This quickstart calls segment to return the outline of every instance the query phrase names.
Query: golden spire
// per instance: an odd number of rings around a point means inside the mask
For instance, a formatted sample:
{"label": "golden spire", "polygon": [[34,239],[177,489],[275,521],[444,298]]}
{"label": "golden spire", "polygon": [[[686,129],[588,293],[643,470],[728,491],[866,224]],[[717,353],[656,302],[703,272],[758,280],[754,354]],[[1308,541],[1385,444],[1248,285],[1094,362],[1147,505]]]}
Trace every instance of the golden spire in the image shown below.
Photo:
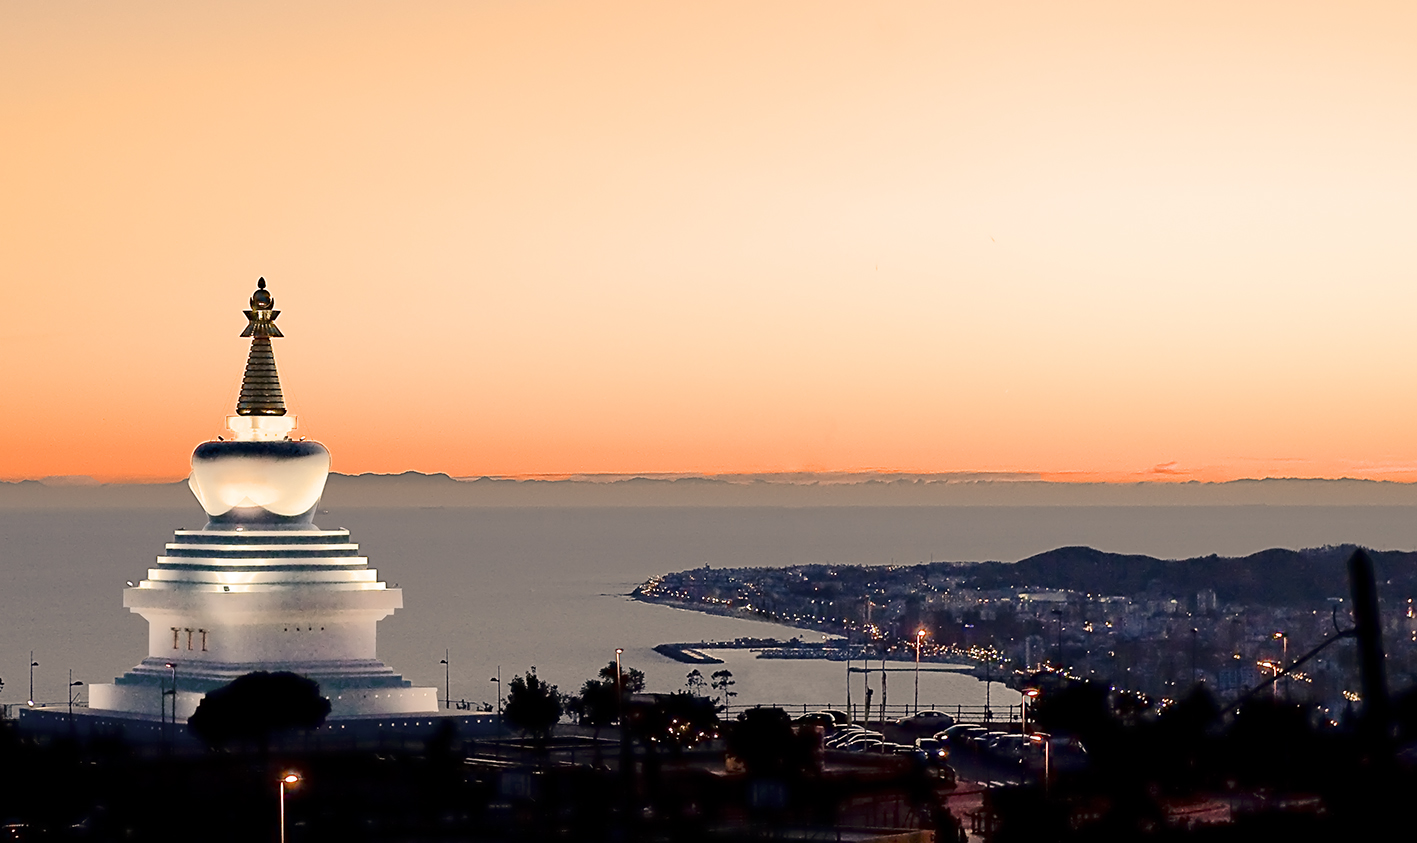
{"label": "golden spire", "polygon": [[282,332],[274,323],[280,312],[275,310],[273,296],[265,289],[266,283],[263,277],[258,280],[258,288],[250,300],[250,310],[244,312],[249,323],[240,336],[253,338],[244,374],[236,411],[239,416],[284,416],[286,412],[271,344],[271,337],[283,337]]}

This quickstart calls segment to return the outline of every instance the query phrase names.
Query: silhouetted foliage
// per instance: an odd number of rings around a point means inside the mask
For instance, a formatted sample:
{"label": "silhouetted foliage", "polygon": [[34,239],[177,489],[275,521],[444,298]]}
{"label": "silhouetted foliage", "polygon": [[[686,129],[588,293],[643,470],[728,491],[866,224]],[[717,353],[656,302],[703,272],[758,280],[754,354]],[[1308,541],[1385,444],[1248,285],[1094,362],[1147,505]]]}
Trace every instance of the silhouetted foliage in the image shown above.
{"label": "silhouetted foliage", "polygon": [[707,682],[699,670],[696,668],[687,673],[685,687],[691,694],[702,695],[704,690],[707,686]]}
{"label": "silhouetted foliage", "polygon": [[504,715],[508,723],[543,743],[548,739],[564,712],[564,701],[557,687],[539,679],[533,667],[526,675],[513,678],[509,684],[509,691],[504,710]]}
{"label": "silhouetted foliage", "polygon": [[285,730],[317,727],[323,723],[331,708],[330,701],[321,695],[319,686],[315,681],[294,673],[257,671],[243,675],[230,683],[206,694],[188,721],[188,729],[209,746],[219,748],[242,742],[250,742],[265,746],[274,734]]}
{"label": "silhouetted foliage", "polygon": [[781,708],[751,708],[739,714],[736,720],[728,725],[725,736],[728,754],[738,759],[750,775],[761,777],[786,778],[799,775],[810,769],[812,762],[811,744],[808,739],[799,737],[793,729],[790,715]]}
{"label": "silhouetted foliage", "polygon": [[717,737],[719,732],[719,708],[710,698],[692,695],[684,690],[675,693],[654,695],[653,702],[633,705],[627,718],[628,724],[635,738],[651,747],[666,747],[674,751]]}
{"label": "silhouetted foliage", "polygon": [[[627,695],[643,692],[646,686],[644,673],[634,668],[621,667],[621,691]],[[612,661],[599,671],[600,679],[609,682],[613,690],[616,674],[616,663]]]}
{"label": "silhouetted foliage", "polygon": [[1109,705],[1109,688],[1094,682],[1073,682],[1043,694],[1031,707],[1030,717],[1042,731],[1073,735],[1090,744],[1109,739],[1117,726]]}
{"label": "silhouetted foliage", "polygon": [[738,694],[731,688],[736,684],[732,672],[726,669],[722,669],[712,673],[710,686],[715,693],[715,700],[722,705],[727,705],[730,699]]}

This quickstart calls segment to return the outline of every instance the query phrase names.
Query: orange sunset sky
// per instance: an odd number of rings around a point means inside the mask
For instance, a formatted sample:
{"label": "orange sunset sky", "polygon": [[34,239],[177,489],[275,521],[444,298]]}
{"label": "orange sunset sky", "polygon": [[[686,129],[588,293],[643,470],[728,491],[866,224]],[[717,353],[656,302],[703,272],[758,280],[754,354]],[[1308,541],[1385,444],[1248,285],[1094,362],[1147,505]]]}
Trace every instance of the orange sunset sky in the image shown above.
{"label": "orange sunset sky", "polygon": [[745,472],[806,470],[1015,471],[1078,479],[1220,479],[1269,476],[1417,478],[1417,48],[1417,7],[1410,3],[500,2],[340,3],[7,3],[0,7],[0,260],[5,276],[0,478],[169,479],[185,476],[192,446],[217,434],[234,404],[247,345],[240,310],[263,274],[283,311],[276,351],[290,408],[345,472],[443,471],[457,476],[621,472]]}

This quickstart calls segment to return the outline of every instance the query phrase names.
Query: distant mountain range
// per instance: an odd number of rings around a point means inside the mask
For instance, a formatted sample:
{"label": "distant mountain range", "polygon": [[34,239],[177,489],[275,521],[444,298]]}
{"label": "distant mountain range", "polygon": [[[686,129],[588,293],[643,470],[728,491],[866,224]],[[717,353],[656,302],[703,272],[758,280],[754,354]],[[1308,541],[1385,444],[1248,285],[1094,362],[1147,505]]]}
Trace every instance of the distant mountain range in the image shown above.
{"label": "distant mountain range", "polygon": [[[453,478],[447,475],[409,472],[393,475],[331,475],[324,506],[849,506],[1292,506],[1417,506],[1417,484],[1351,479],[1284,479],[1240,480],[1221,483],[1066,483],[1037,480],[1031,476],[963,473],[934,475],[849,473],[738,474],[713,476],[637,475],[603,475],[545,479]],[[191,500],[184,481],[154,484],[98,484],[88,479],[63,477],[36,481],[0,482],[0,507],[117,507],[184,506]]]}

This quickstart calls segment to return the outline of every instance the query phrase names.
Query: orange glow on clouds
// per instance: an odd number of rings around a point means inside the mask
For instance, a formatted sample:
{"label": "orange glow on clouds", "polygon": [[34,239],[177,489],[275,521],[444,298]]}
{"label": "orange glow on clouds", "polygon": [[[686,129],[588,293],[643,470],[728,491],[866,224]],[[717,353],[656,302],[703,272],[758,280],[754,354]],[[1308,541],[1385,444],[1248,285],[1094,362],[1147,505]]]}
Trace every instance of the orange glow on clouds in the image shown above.
{"label": "orange glow on clouds", "polygon": [[258,274],[267,276],[283,314],[276,353],[291,408],[345,472],[441,471],[460,476],[614,472],[727,472],[861,469],[1027,471],[1055,479],[1177,480],[1267,476],[1417,478],[1414,226],[1417,222],[1414,19],[1410,4],[1048,3],[250,3],[228,6],[12,3],[0,8],[0,255],[7,274],[0,477],[176,478],[233,405],[245,351],[240,312]]}

